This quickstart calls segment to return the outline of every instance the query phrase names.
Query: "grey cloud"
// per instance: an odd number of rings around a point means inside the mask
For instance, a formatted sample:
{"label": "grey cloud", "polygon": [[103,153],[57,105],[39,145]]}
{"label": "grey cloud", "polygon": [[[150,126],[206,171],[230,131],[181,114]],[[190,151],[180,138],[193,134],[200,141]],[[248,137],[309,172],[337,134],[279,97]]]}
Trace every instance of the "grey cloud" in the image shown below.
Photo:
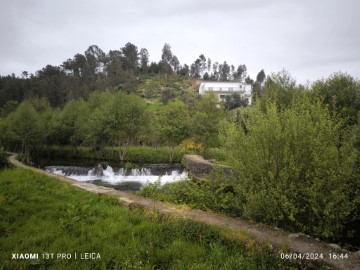
{"label": "grey cloud", "polygon": [[233,64],[247,64],[250,75],[254,77],[260,69],[264,68],[267,73],[287,68],[301,80],[314,79],[327,75],[330,69],[338,67],[356,77],[360,68],[359,57],[360,37],[360,17],[357,13],[360,8],[360,1],[352,0],[308,0],[298,1],[278,0],[274,1],[258,0],[254,1],[248,0],[239,1],[231,0],[216,1],[204,0],[149,1],[143,0],[136,1],[54,0],[34,0],[26,1],[14,0],[0,2],[0,31],[2,38],[0,45],[0,75],[6,75],[14,72],[19,75],[22,70],[34,72],[47,64],[58,65],[75,54],[84,52],[89,45],[96,44],[105,51],[122,47],[127,42],[131,42],[140,47],[146,47],[150,53],[151,60],[156,61],[160,60],[161,48],[165,42],[169,43],[181,62],[190,64],[201,53],[215,61],[227,61]]}

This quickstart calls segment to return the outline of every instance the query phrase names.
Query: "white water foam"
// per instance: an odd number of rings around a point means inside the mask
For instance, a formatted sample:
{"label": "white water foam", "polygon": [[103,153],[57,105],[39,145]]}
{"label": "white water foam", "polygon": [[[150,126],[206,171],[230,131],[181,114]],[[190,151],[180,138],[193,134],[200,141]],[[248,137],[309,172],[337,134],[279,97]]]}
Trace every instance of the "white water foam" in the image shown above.
{"label": "white water foam", "polygon": [[111,166],[107,166],[107,168],[103,172],[101,176],[95,173],[94,169],[89,170],[87,175],[72,174],[66,175],[62,170],[54,168],[48,169],[46,170],[58,175],[62,175],[75,180],[84,182],[87,181],[100,180],[112,184],[118,184],[124,182],[137,182],[143,185],[147,183],[154,183],[160,179],[162,184],[184,180],[188,178],[186,171],[180,172],[177,170],[172,170],[171,172],[164,175],[152,175],[150,169],[146,168],[137,169],[133,169],[129,170],[122,168],[115,172]]}
{"label": "white water foam", "polygon": [[50,169],[52,170],[45,170],[48,172],[54,173],[54,174],[62,176],[65,176],[65,172],[64,174],[63,172],[60,168],[59,170],[55,168]]}

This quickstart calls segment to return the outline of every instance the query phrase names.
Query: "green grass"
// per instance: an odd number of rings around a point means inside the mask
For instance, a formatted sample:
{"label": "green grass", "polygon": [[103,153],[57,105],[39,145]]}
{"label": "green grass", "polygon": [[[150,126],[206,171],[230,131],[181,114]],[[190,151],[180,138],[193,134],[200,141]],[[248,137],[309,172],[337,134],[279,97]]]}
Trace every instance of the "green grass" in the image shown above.
{"label": "green grass", "polygon": [[[236,240],[237,236],[226,236],[225,231],[187,220],[166,216],[136,208],[131,210],[121,206],[115,198],[94,194],[78,189],[54,179],[22,169],[5,169],[0,172],[0,269],[207,269],[289,269],[289,262],[282,261],[265,246],[248,245],[242,241]],[[11,260],[11,253],[45,253],[69,253],[94,252],[100,254],[101,259],[97,260],[54,259],[44,260],[40,255],[39,260]]]}

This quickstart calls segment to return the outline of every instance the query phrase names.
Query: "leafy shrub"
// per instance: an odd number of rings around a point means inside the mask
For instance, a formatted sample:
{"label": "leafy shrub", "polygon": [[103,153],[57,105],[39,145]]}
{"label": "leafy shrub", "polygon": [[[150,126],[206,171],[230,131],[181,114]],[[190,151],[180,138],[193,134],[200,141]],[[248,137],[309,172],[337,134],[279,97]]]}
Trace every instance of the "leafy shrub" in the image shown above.
{"label": "leafy shrub", "polygon": [[140,195],[153,198],[159,200],[166,201],[178,204],[186,204],[192,207],[204,210],[212,210],[218,212],[226,213],[235,216],[242,216],[242,210],[241,206],[236,198],[236,191],[233,187],[234,180],[225,175],[220,171],[214,171],[209,175],[207,179],[200,181],[184,180],[173,183],[169,183],[162,185],[160,180],[154,183],[150,183],[144,186],[140,192]]}
{"label": "leafy shrub", "polygon": [[327,109],[317,100],[311,100],[305,93],[293,98],[292,106],[288,108],[278,109],[275,101],[268,100],[262,108],[257,103],[247,111],[247,116],[242,118],[245,127],[234,123],[225,123],[223,129],[222,140],[240,176],[238,184],[238,194],[237,198],[244,207],[244,216],[250,219],[282,227],[286,229],[300,231],[324,238],[336,238],[346,222],[352,219],[351,215],[356,203],[352,200],[355,191],[351,186],[355,185],[354,167],[356,155],[356,151],[352,145],[351,139],[339,140],[345,136],[341,131],[341,121],[331,117]]}

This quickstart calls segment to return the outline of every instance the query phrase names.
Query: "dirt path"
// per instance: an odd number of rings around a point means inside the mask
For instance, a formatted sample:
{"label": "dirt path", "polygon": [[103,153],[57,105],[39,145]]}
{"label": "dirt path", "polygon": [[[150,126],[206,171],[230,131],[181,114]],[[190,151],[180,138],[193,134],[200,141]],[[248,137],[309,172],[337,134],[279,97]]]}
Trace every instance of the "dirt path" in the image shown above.
{"label": "dirt path", "polygon": [[[76,187],[95,193],[116,196],[121,203],[127,206],[138,206],[157,211],[161,213],[169,214],[220,227],[228,229],[235,233],[244,232],[257,241],[262,243],[267,242],[275,249],[279,250],[284,247],[288,248],[287,254],[300,254],[305,257],[304,262],[305,264],[314,262],[313,258],[314,254],[323,254],[323,258],[319,262],[330,266],[334,269],[342,269],[346,270],[355,269],[360,269],[360,251],[355,253],[347,251],[309,237],[303,234],[293,234],[279,229],[275,229],[265,225],[252,223],[248,221],[237,218],[233,218],[209,212],[181,208],[177,206],[142,197],[128,192],[118,191],[114,189],[81,182],[47,172],[39,169],[24,165],[16,159],[16,154],[12,153],[8,160],[14,166],[31,170],[35,172],[49,176],[70,184]],[[341,259],[338,255],[347,254],[348,258]],[[334,254],[331,259],[330,254]]]}

